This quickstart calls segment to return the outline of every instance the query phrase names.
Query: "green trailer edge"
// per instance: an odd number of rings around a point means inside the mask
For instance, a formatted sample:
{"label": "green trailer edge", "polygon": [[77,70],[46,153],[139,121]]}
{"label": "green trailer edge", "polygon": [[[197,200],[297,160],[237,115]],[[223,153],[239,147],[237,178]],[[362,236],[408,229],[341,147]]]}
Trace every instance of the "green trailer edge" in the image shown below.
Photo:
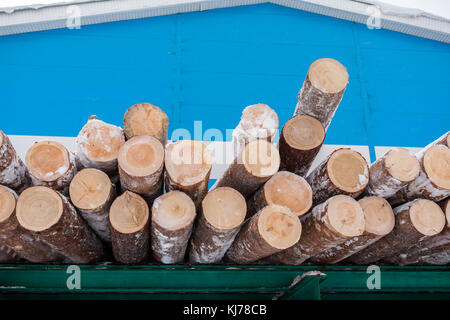
{"label": "green trailer edge", "polygon": [[247,266],[225,265],[149,265],[129,266],[105,264],[72,266],[62,265],[0,265],[0,299],[147,299],[228,300],[268,299],[291,300],[320,300],[353,299],[357,300],[378,299],[450,299],[450,266],[410,266],[404,267],[384,266],[368,268],[367,266],[271,266],[263,265]]}

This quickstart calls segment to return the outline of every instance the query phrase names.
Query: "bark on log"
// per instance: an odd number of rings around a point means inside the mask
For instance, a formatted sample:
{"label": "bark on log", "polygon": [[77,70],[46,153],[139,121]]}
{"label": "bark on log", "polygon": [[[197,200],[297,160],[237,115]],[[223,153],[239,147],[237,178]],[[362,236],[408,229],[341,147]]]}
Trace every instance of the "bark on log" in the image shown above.
{"label": "bark on log", "polygon": [[392,197],[398,191],[409,183],[417,178],[420,172],[420,165],[416,157],[403,148],[393,148],[371,165],[369,171],[370,178],[366,194],[386,198]]}
{"label": "bark on log", "polygon": [[220,187],[209,192],[202,202],[200,214],[191,240],[189,254],[189,259],[191,263],[202,264],[211,264],[220,262],[226,252],[234,240],[245,218],[247,206],[244,197],[237,191],[228,187]]}
{"label": "bark on log", "polygon": [[50,188],[42,186],[36,186],[25,189],[19,197],[17,203],[17,219],[20,225],[29,231],[38,239],[65,257],[73,263],[82,264],[87,264],[100,261],[104,256],[104,246],[66,198],[57,192]]}
{"label": "bark on log", "polygon": [[313,206],[322,203],[331,197],[340,194],[348,195],[355,198],[362,194],[368,184],[369,178],[369,170],[367,162],[358,152],[346,148],[342,148],[335,151],[315,169],[310,173],[306,179],[311,186],[313,191]]}
{"label": "bark on log", "polygon": [[17,154],[10,140],[7,135],[0,130],[0,184],[10,188],[19,193],[29,186],[31,185],[31,178],[25,165]]}
{"label": "bark on log", "polygon": [[446,265],[450,263],[450,249],[447,249],[447,250],[424,257],[421,262],[423,262],[427,264],[436,265]]}
{"label": "bark on log", "polygon": [[163,187],[164,149],[163,145],[156,138],[149,136],[135,136],[126,142],[120,149],[118,157],[118,163],[120,179],[122,191],[129,190],[142,196],[148,203],[150,207],[154,200],[163,193]]}
{"label": "bark on log", "polygon": [[273,144],[265,140],[258,139],[248,143],[239,155],[228,168],[224,174],[216,183],[212,189],[226,186],[235,189],[241,193],[245,199],[249,197],[278,171],[280,162],[279,152]]}
{"label": "bark on log", "polygon": [[151,245],[154,259],[159,262],[166,264],[174,264],[183,262],[186,250],[192,230],[193,225],[196,215],[196,211],[195,206],[191,198],[184,193],[179,191],[172,191],[159,197],[153,202],[152,211],[151,236]]}
{"label": "bark on log", "polygon": [[123,118],[123,126],[126,139],[130,139],[136,136],[151,136],[160,141],[163,146],[166,144],[168,136],[168,130],[169,120],[167,115],[158,107],[149,103],[139,103],[130,107],[126,112]]}
{"label": "bark on log", "polygon": [[136,264],[145,262],[148,258],[150,248],[149,241],[149,208],[145,200],[140,196],[127,190],[120,196],[115,199],[111,206],[109,215],[110,221],[112,247],[115,260],[121,263],[128,264]]}
{"label": "bark on log", "polygon": [[391,232],[395,224],[395,217],[392,209],[388,202],[383,198],[374,196],[366,197],[358,201],[362,208],[364,213],[365,223],[365,228],[364,232],[361,236],[357,236],[347,240],[339,245],[328,249],[311,258],[310,261],[316,264],[335,264],[358,252],[377,241]]}
{"label": "bark on log", "polygon": [[287,207],[272,204],[262,209],[245,223],[232,245],[226,254],[226,259],[238,264],[248,264],[276,253],[291,247],[299,241],[302,231],[302,226],[300,221],[296,215]]}
{"label": "bark on log", "polygon": [[349,77],[346,68],[336,60],[329,58],[324,58],[314,61],[311,65],[308,71],[306,78],[298,95],[298,100],[294,115],[305,114],[313,117],[320,121],[325,129],[327,129],[336,111],[341,100],[348,82]]}
{"label": "bark on log", "polygon": [[341,244],[351,238],[362,235],[364,231],[364,213],[359,203],[351,197],[343,195],[338,195],[317,206],[312,210],[311,214],[307,215],[302,219],[303,231],[300,241],[290,248],[272,256],[271,259],[280,263],[298,265],[302,263],[312,256],[337,245]]}
{"label": "bark on log", "polygon": [[35,142],[27,151],[25,159],[26,165],[30,174],[33,186],[46,186],[60,192],[67,197],[70,183],[77,171],[77,169],[73,155],[61,144],[53,141],[42,141],[38,142]]}
{"label": "bark on log", "polygon": [[280,163],[280,170],[286,170],[305,177],[321,147],[325,138],[325,131],[321,123],[314,118],[307,115],[298,115],[291,118],[283,127],[281,132],[279,141]]}
{"label": "bark on log", "polygon": [[191,198],[198,210],[203,199],[208,191],[208,185],[212,162],[211,154],[207,148],[202,142],[193,140],[181,140],[166,146],[165,155],[165,187],[166,191],[178,190],[184,192]]}
{"label": "bark on log", "polygon": [[414,245],[419,243],[441,232],[445,225],[445,217],[440,207],[435,203],[429,200],[423,199],[417,199],[395,208],[394,212],[396,216],[396,223],[393,231],[378,241],[352,256],[347,260],[353,263],[361,265],[366,265],[385,258],[391,257],[407,250]]}
{"label": "bark on log", "polygon": [[97,169],[89,168],[82,170],[76,174],[70,185],[69,191],[71,201],[83,218],[92,229],[103,241],[110,242],[109,209],[116,195],[115,189],[108,176],[103,172]]}
{"label": "bark on log", "polygon": [[309,211],[312,205],[312,189],[305,179],[291,172],[285,171],[280,171],[273,175],[247,202],[247,218],[251,217],[268,205],[275,204],[287,207],[297,216],[301,216]]}
{"label": "bark on log", "polygon": [[0,263],[4,264],[8,264],[19,263],[23,262],[23,261],[17,254],[14,250],[9,247],[5,245],[0,244]]}
{"label": "bark on log", "polygon": [[77,146],[76,160],[78,169],[89,168],[95,168],[105,172],[113,179],[118,174],[117,163],[117,158],[120,147],[124,144],[125,138],[122,129],[119,127],[109,124],[97,119],[95,115],[89,117],[88,121],[83,127],[79,133],[76,140]]}

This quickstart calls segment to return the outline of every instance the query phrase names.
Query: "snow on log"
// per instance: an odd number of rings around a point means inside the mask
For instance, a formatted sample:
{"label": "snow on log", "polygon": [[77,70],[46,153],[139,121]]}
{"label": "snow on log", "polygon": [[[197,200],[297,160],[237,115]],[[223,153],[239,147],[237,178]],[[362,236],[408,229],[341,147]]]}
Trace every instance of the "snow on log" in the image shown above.
{"label": "snow on log", "polygon": [[130,139],[136,136],[151,136],[160,141],[163,146],[166,144],[168,136],[168,130],[169,120],[167,115],[158,107],[149,103],[139,103],[130,107],[126,112],[123,119],[123,128],[126,139]]}
{"label": "snow on log", "polygon": [[302,221],[303,229],[302,235],[299,241],[293,246],[270,257],[273,260],[285,264],[299,265],[312,256],[330,248],[339,245],[352,238],[363,234],[365,225],[363,211],[359,203],[351,197],[344,195],[338,195],[332,197],[323,203],[313,208],[311,213],[303,217]]}
{"label": "snow on log", "polygon": [[325,131],[321,123],[314,118],[307,115],[296,115],[289,120],[283,127],[281,132],[279,141],[280,163],[280,170],[286,170],[302,176],[307,174],[310,167],[321,147],[325,138]]}
{"label": "snow on log", "polygon": [[151,245],[154,259],[159,262],[166,264],[174,264],[183,262],[187,245],[191,234],[193,225],[196,215],[196,211],[194,203],[191,198],[184,193],[179,191],[171,191],[159,197],[153,202],[151,218]]}
{"label": "snow on log", "polygon": [[149,208],[146,201],[141,196],[126,190],[123,194],[115,199],[111,206],[109,216],[110,222],[112,249],[115,260],[121,263],[128,264],[137,264],[145,262],[148,258],[150,248],[149,231]]}
{"label": "snow on log", "polygon": [[294,115],[300,115],[305,114],[313,117],[320,121],[326,131],[338,107],[348,83],[349,76],[347,70],[342,64],[335,60],[330,58],[322,58],[313,62],[309,68],[306,78],[298,95],[298,100]]}
{"label": "snow on log", "polygon": [[244,197],[237,191],[228,187],[219,187],[209,192],[202,202],[200,214],[194,230],[190,245],[189,256],[190,263],[203,264],[211,264],[220,262],[226,252],[231,245],[241,227],[246,215],[246,203]]}

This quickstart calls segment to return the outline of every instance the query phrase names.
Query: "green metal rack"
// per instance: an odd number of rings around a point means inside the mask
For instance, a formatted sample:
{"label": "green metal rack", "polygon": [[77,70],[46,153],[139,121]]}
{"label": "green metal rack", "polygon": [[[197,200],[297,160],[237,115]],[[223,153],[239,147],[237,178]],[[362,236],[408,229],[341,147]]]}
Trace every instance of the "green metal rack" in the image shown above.
{"label": "green metal rack", "polygon": [[380,288],[369,289],[367,282],[372,273],[364,266],[242,266],[211,265],[199,266],[177,265],[151,265],[129,266],[104,264],[106,265],[87,265],[79,266],[80,288],[68,288],[67,284],[74,272],[68,266],[58,265],[0,265],[0,299],[40,299],[44,298],[59,299],[233,299],[306,299],[312,300],[327,299],[450,299],[450,267],[419,266],[400,267],[380,266]]}

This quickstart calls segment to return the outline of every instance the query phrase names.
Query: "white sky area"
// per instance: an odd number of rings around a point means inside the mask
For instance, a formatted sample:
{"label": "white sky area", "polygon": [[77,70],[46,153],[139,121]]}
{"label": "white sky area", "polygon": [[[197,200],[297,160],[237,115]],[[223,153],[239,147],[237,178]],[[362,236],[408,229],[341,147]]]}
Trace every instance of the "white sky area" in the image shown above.
{"label": "white sky area", "polygon": [[[356,0],[360,2],[371,3],[377,5],[383,13],[390,14],[412,16],[418,15],[424,13],[445,18],[450,19],[450,0],[369,0]],[[21,8],[30,6],[34,7],[38,7],[42,5],[56,4],[57,3],[86,2],[90,0],[13,0],[0,0],[0,9],[13,8]]]}

